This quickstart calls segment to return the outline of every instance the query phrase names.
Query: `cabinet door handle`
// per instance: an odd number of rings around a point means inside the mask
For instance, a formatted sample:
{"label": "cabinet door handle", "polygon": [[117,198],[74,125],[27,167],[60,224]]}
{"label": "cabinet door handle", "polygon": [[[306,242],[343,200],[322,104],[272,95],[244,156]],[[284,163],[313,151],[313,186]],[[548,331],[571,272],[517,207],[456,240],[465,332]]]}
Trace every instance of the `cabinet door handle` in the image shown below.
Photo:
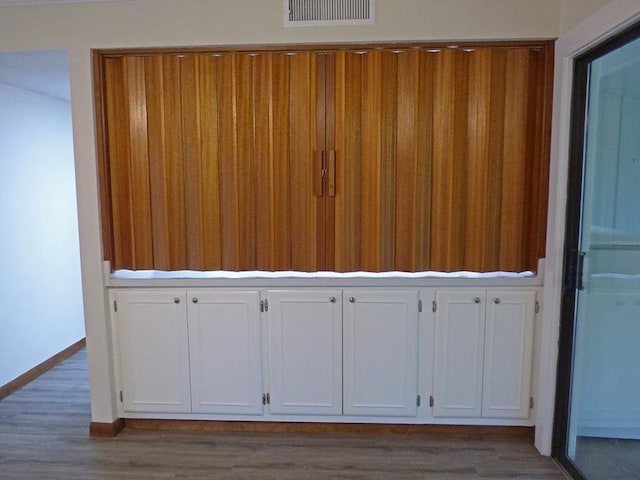
{"label": "cabinet door handle", "polygon": [[173,301],[174,301],[175,304],[179,304],[180,302],[180,298],[178,297],[174,297]]}
{"label": "cabinet door handle", "polygon": [[350,297],[349,300],[350,303],[355,303],[356,299],[354,297]]}
{"label": "cabinet door handle", "polygon": [[474,303],[478,304],[482,302],[481,301],[480,297],[474,297],[473,299]]}
{"label": "cabinet door handle", "polygon": [[197,304],[199,300],[198,299],[197,297],[193,297],[192,299],[192,303]]}
{"label": "cabinet door handle", "polygon": [[499,304],[501,303],[501,299],[499,298],[494,298],[493,301],[495,304]]}
{"label": "cabinet door handle", "polygon": [[332,296],[333,297],[329,297],[331,298],[329,299],[331,303],[336,303],[337,300],[336,297]]}

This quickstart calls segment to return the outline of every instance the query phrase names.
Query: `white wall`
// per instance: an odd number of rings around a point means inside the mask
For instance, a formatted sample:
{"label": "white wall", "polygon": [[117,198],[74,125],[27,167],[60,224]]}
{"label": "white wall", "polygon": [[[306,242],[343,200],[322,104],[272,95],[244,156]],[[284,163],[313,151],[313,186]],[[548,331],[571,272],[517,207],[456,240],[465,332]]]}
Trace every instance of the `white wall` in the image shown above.
{"label": "white wall", "polygon": [[605,5],[611,1],[609,0],[562,0],[561,26],[561,30],[563,33],[568,31],[583,21]]}
{"label": "white wall", "polygon": [[484,40],[552,38],[560,34],[561,0],[377,0],[376,26],[313,28],[283,28],[282,0],[124,0],[115,2],[38,6],[0,7],[0,49],[9,50],[65,49],[69,51],[75,153],[83,285],[91,395],[92,418],[94,422],[112,422],[116,417],[116,403],[110,345],[107,295],[104,287],[96,170],[96,160],[91,58],[91,48],[147,46],[221,45],[226,44],[436,40]]}
{"label": "white wall", "polygon": [[80,263],[70,107],[69,103],[0,83],[0,211],[0,304],[2,308],[0,320],[0,387],[84,337],[84,327],[80,270]]}

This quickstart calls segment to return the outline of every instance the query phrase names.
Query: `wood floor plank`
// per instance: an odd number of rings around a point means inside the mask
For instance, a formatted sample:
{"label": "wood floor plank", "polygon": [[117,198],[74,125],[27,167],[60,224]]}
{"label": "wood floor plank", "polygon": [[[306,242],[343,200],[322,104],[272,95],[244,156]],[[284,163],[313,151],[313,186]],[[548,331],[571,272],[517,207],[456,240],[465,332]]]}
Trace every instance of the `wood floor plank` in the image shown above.
{"label": "wood floor plank", "polygon": [[284,480],[300,479],[433,480],[541,479],[560,480],[564,478],[552,461],[537,454],[529,438],[518,437],[474,438],[440,434],[402,435],[293,434],[289,433],[158,431],[126,429],[115,439],[89,438],[90,413],[85,351],[83,350],[31,383],[0,401],[0,479],[65,480],[121,479],[150,480],[188,479],[195,480],[239,479]]}

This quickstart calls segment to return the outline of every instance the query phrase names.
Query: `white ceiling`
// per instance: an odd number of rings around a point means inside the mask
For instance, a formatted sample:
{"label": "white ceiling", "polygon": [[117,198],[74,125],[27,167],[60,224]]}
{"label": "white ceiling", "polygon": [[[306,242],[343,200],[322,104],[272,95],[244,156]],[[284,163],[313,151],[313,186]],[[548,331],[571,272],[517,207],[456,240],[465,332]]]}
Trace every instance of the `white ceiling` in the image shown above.
{"label": "white ceiling", "polygon": [[70,101],[69,68],[67,51],[53,51],[33,51],[0,53],[0,82],[16,87],[28,90],[67,101]]}

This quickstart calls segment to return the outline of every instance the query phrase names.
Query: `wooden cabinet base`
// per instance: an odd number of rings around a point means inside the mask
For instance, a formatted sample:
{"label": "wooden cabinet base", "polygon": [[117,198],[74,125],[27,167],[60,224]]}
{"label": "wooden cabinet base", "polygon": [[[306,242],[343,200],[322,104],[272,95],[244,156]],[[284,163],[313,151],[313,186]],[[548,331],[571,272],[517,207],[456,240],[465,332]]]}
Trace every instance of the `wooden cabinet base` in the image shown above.
{"label": "wooden cabinet base", "polygon": [[439,425],[381,424],[339,423],[324,423],[268,422],[225,421],[146,419],[124,419],[125,428],[144,430],[165,430],[231,432],[288,433],[311,434],[345,434],[368,435],[406,435],[417,434],[472,438],[529,438],[533,440],[534,432],[534,427],[508,426],[467,426]]}
{"label": "wooden cabinet base", "polygon": [[109,423],[95,422],[91,422],[89,429],[91,437],[115,437],[123,430],[125,426],[125,422],[123,418],[118,418],[113,422]]}

